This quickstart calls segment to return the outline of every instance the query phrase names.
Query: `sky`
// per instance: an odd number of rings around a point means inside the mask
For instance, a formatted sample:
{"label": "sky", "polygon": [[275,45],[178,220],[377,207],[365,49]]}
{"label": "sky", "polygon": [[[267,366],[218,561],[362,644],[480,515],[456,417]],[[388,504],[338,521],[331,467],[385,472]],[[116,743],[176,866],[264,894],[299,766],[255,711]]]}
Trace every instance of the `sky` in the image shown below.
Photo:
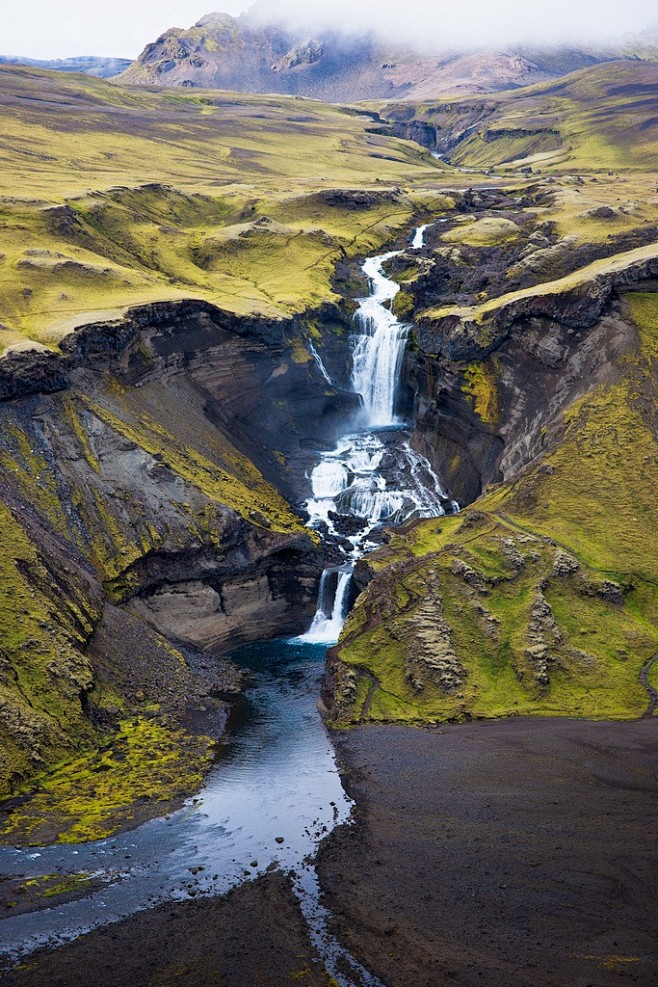
{"label": "sky", "polygon": [[[388,35],[405,41],[423,40],[438,48],[510,44],[517,42],[542,43],[596,41],[641,31],[658,18],[657,0],[475,0],[294,0],[268,0],[268,7],[290,20],[299,19],[299,10],[316,9],[319,20],[334,26],[377,27]],[[0,54],[45,59],[84,55],[136,57],[145,45],[171,26],[188,27],[214,8],[236,15],[249,6],[250,0],[102,0],[0,0]]]}

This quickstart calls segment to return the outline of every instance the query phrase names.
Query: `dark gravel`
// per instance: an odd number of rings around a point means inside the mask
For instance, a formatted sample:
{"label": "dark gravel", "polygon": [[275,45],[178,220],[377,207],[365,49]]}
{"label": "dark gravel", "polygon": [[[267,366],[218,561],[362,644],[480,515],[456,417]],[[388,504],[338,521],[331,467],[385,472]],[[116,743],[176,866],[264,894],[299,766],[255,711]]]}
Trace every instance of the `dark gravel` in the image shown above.
{"label": "dark gravel", "polygon": [[505,987],[658,985],[658,858],[658,720],[622,723],[537,719],[453,726],[437,730],[365,726],[336,737],[349,788],[359,807],[359,825],[337,831],[322,848],[320,873],[342,942],[391,987],[436,987],[447,984]]}

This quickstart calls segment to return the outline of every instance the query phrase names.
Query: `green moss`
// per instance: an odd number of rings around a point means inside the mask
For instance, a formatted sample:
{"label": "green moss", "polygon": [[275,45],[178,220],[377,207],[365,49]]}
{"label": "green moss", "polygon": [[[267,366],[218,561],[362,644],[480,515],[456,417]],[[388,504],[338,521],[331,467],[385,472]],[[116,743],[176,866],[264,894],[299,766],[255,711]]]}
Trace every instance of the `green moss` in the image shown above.
{"label": "green moss", "polygon": [[86,872],[79,872],[67,875],[55,874],[44,875],[36,878],[29,879],[18,889],[20,893],[26,893],[47,899],[71,894],[84,888],[93,876]]}
{"label": "green moss", "polygon": [[[651,584],[642,582],[625,591],[620,603],[607,602],[605,581],[581,564],[575,575],[565,576],[553,571],[559,551],[548,540],[523,534],[494,515],[479,514],[425,522],[381,552],[393,554],[398,564],[381,568],[357,605],[341,636],[340,657],[342,665],[376,684],[369,706],[364,712],[362,687],[350,691],[341,675],[334,718],[339,726],[365,719],[415,723],[478,717],[533,714],[623,718],[640,716],[648,700],[638,677],[643,664],[658,648],[657,591]],[[446,654],[457,674],[457,682],[447,687],[432,672],[431,660]],[[404,557],[404,574],[398,569]]]}
{"label": "green moss", "polygon": [[293,362],[300,365],[307,364],[313,360],[312,356],[302,340],[297,337],[291,342],[291,355]]}
{"label": "green moss", "polygon": [[658,506],[654,493],[658,479],[658,443],[644,409],[646,401],[654,402],[653,383],[641,371],[643,357],[639,357],[619,384],[597,388],[575,404],[565,417],[565,430],[557,449],[544,458],[544,468],[535,467],[518,482],[501,487],[481,502],[487,509],[501,512],[524,527],[559,540],[592,567],[616,573],[635,574],[642,579],[658,580],[658,572],[655,533],[658,529]]}
{"label": "green moss", "polygon": [[[291,98],[233,96],[229,102],[215,93],[158,93],[72,76],[1,67],[0,116],[7,149],[0,178],[3,260],[0,264],[0,321],[4,326],[2,347],[24,346],[26,337],[53,347],[73,328],[99,318],[119,317],[128,306],[167,299],[204,298],[230,311],[277,316],[298,313],[336,299],[332,284],[337,259],[374,252],[408,225],[416,204],[404,195],[357,210],[327,203],[316,194],[330,188],[371,187],[375,163],[378,185],[399,187],[435,173],[413,144],[369,133],[367,119],[315,102],[305,107],[305,122],[290,127]],[[107,147],[108,119],[112,130],[112,150]]]}
{"label": "green moss", "polygon": [[518,242],[521,236],[521,231],[517,224],[507,219],[493,217],[460,224],[442,235],[441,239],[446,242],[478,247],[487,247],[507,245]]}
{"label": "green moss", "polygon": [[393,302],[392,309],[393,313],[401,320],[410,320],[413,316],[415,305],[414,297],[408,292],[402,290],[396,294]]}
{"label": "green moss", "polygon": [[472,362],[464,372],[464,383],[462,388],[463,392],[469,396],[472,401],[475,412],[485,424],[494,425],[498,422],[500,415],[498,392],[496,378],[489,364],[481,362]]}
{"label": "green moss", "polygon": [[122,827],[162,813],[168,805],[175,804],[191,790],[199,788],[211,757],[212,742],[207,738],[194,737],[179,729],[172,729],[151,720],[123,721],[109,749],[86,754],[74,761],[62,764],[58,770],[38,780],[37,789],[26,794],[25,800],[10,812],[0,831],[2,841],[38,844],[46,842],[79,842],[104,838]]}
{"label": "green moss", "polygon": [[81,712],[80,694],[92,685],[92,674],[89,662],[79,649],[98,614],[89,611],[82,593],[78,597],[74,578],[70,581],[67,595],[53,579],[53,574],[24,530],[5,506],[0,503],[0,528],[3,550],[0,554],[0,586],[3,602],[0,612],[0,696],[3,712],[0,734],[4,756],[0,765],[0,794],[7,794],[13,784],[32,770],[35,763],[42,763],[90,740],[95,731]]}

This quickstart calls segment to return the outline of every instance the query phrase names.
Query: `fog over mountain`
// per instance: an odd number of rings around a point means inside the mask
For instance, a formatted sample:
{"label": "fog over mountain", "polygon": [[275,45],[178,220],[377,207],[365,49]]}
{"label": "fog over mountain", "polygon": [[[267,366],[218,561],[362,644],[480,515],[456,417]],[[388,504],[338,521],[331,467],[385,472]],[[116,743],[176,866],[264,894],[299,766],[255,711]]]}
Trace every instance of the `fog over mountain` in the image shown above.
{"label": "fog over mountain", "polygon": [[[519,43],[533,44],[605,42],[611,38],[645,31],[656,16],[654,0],[638,0],[622,5],[615,0],[537,0],[533,3],[526,0],[462,0],[460,4],[412,0],[402,5],[396,0],[337,0],[329,5],[316,0],[267,0],[250,9],[249,18],[284,23],[292,29],[310,32],[326,29],[380,33],[390,41],[463,49]],[[19,4],[7,5],[1,14],[2,54],[47,59],[84,55],[136,57],[145,45],[169,27],[188,27],[210,11],[212,5],[201,0],[140,0],[138,6],[130,0],[115,0],[111,5],[93,4],[81,0],[24,0]],[[242,0],[223,0],[217,5],[221,11],[236,16],[250,7]]]}
{"label": "fog over mountain", "polygon": [[408,0],[403,5],[396,0],[335,0],[329,5],[318,0],[263,0],[249,9],[249,17],[265,22],[281,22],[296,30],[343,30],[347,32],[375,32],[389,41],[398,41],[434,48],[438,46],[461,49],[514,44],[549,44],[606,42],[634,32],[642,32],[655,18],[655,3],[651,0],[638,0],[622,6],[615,0],[502,0],[462,0],[458,5],[441,0],[431,3],[426,0]]}

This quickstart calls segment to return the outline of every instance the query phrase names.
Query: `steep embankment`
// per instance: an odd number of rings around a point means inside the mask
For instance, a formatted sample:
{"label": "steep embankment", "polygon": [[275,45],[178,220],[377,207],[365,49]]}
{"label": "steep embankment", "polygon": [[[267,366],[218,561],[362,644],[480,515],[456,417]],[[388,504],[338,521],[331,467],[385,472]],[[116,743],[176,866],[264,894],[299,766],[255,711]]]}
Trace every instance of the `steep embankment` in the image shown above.
{"label": "steep embankment", "polygon": [[[418,722],[531,713],[625,718],[653,712],[658,648],[655,490],[658,441],[656,374],[658,248],[653,242],[619,252],[619,244],[641,243],[646,232],[635,214],[633,231],[596,237],[601,205],[590,209],[589,188],[604,197],[599,181],[577,179],[582,219],[578,235],[568,179],[530,189],[514,200],[482,192],[469,200],[479,213],[430,228],[428,249],[395,261],[404,282],[404,303],[417,311],[416,348],[408,368],[418,393],[417,446],[435,463],[454,496],[475,506],[456,518],[419,523],[390,535],[389,544],[361,563],[357,576],[364,589],[333,655],[325,700],[336,725],[372,720]],[[543,281],[542,270],[562,276]]]}

